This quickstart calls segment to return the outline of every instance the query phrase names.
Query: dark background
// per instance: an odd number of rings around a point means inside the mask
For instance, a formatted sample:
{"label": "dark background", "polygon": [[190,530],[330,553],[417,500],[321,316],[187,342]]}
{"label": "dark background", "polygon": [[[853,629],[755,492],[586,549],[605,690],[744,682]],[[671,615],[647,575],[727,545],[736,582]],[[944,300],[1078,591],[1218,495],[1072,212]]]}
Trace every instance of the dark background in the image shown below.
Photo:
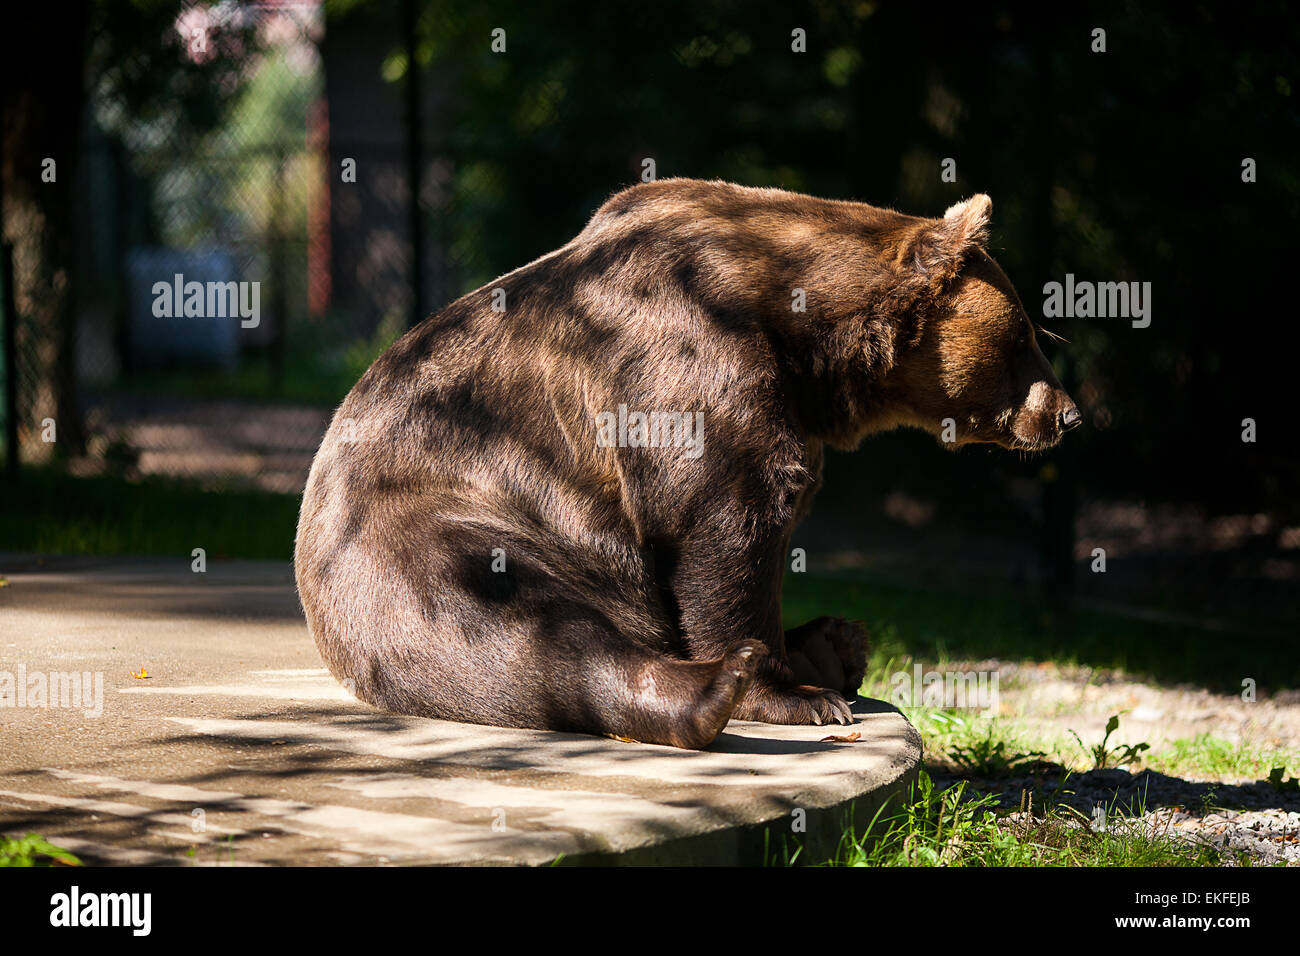
{"label": "dark background", "polygon": [[[1059,452],[1032,458],[980,447],[950,454],[919,432],[884,436],[828,463],[828,485],[800,541],[816,563],[978,586],[996,580],[1060,603],[1075,600],[1213,622],[1220,615],[1294,633],[1300,563],[1292,294],[1300,173],[1296,160],[1299,17],[1283,3],[1183,4],[1153,11],[1119,2],[1063,11],[1019,4],[700,2],[677,4],[387,2],[299,4],[90,3],[29,7],[3,40],[3,230],[13,267],[12,430],[23,473],[132,482],[164,476],[226,490],[298,493],[330,410],[365,367],[413,319],[567,241],[608,194],[639,179],[647,156],[661,178],[679,175],[769,185],[935,216],[976,191],[994,198],[992,250],[1039,319],[1046,281],[1152,282],[1152,325],[1138,330],[1122,319],[1041,320],[1069,342],[1041,341],[1085,416]],[[211,344],[142,328],[140,289],[174,270],[262,282],[262,326]],[[41,182],[42,158],[58,160],[58,182]],[[791,52],[793,29],[807,30],[807,52]],[[1096,547],[1107,551],[1106,575],[1090,571]],[[41,441],[45,418],[57,420],[58,442]],[[1257,442],[1242,442],[1242,419],[1256,420]],[[356,183],[339,180],[345,158],[356,160]],[[940,179],[943,159],[956,159],[956,183]],[[490,50],[496,27],[506,30],[506,53]],[[1255,159],[1258,181],[1243,182],[1242,161]],[[1105,29],[1105,52],[1093,52],[1093,29]],[[192,50],[190,29],[201,29],[206,49]]]}

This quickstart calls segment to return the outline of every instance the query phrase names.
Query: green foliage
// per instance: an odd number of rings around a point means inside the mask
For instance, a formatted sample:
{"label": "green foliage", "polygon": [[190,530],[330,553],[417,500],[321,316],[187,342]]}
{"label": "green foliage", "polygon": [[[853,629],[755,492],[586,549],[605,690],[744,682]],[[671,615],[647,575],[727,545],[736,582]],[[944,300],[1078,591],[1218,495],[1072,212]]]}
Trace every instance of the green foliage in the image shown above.
{"label": "green foliage", "polygon": [[[835,854],[821,865],[838,866],[1212,866],[1218,862],[1213,850],[1180,843],[1162,834],[1150,834],[1130,825],[1110,808],[1106,828],[1091,828],[1089,821],[1067,807],[1047,807],[1036,814],[1027,803],[1013,816],[998,809],[992,797],[970,792],[965,780],[940,792],[931,779],[923,770],[902,805],[890,809],[882,808],[861,833],[847,826]],[[769,859],[774,865],[793,865],[800,862],[800,847]]]}
{"label": "green foliage", "polygon": [[1275,768],[1280,760],[1288,761],[1300,759],[1300,754],[1291,749],[1245,747],[1240,744],[1203,733],[1191,738],[1181,738],[1144,757],[1143,762],[1145,766],[1170,775],[1219,778],[1228,777],[1256,780],[1267,778],[1270,768]]}
{"label": "green foliage", "polygon": [[76,866],[82,865],[80,860],[69,852],[51,843],[37,833],[29,833],[23,838],[0,838],[0,867],[24,867],[61,865]]}
{"label": "green foliage", "polygon": [[998,831],[992,814],[997,804],[992,798],[985,796],[965,801],[966,781],[944,791],[937,791],[928,774],[922,771],[907,803],[895,814],[873,821],[859,841],[847,832],[841,845],[841,858],[846,865],[909,866],[976,865],[991,858],[989,854],[1005,858],[1004,865],[1013,865],[1011,861],[1024,862],[1016,852],[1014,839]]}
{"label": "green foliage", "polygon": [[1009,750],[1007,741],[995,738],[996,729],[994,723],[990,721],[984,736],[973,736],[954,742],[949,749],[949,756],[957,766],[967,773],[978,776],[989,776],[1013,773],[1046,759],[1047,755],[1044,751],[1029,751]]}
{"label": "green foliage", "polygon": [[1108,720],[1102,741],[1090,748],[1086,747],[1076,732],[1070,731],[1083,750],[1090,755],[1094,763],[1093,769],[1121,768],[1137,761],[1143,752],[1150,749],[1150,744],[1145,742],[1134,745],[1122,744],[1111,747],[1107,746],[1110,736],[1119,726],[1119,715],[1112,715]]}
{"label": "green foliage", "polygon": [[155,479],[133,482],[108,477],[78,478],[47,470],[27,469],[0,500],[0,523],[5,527],[4,546],[7,550],[70,554],[171,554],[187,560],[194,546],[206,547],[209,560],[238,557],[290,560],[300,496],[241,490],[206,491],[188,483]]}

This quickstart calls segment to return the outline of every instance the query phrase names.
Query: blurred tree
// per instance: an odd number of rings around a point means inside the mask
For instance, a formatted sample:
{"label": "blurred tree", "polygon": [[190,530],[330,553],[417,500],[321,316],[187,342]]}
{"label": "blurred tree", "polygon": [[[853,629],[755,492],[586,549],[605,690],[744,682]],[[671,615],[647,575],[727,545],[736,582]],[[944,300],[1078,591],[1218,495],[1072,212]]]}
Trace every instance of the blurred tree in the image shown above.
{"label": "blurred tree", "polygon": [[27,21],[0,34],[2,170],[0,181],[0,229],[15,246],[15,297],[21,318],[18,351],[30,364],[18,370],[27,387],[20,392],[18,415],[23,431],[36,433],[39,419],[52,415],[57,425],[56,455],[69,456],[84,451],[84,431],[77,400],[74,265],[81,145],[91,90],[102,110],[95,123],[123,143],[129,152],[201,134],[219,120],[226,101],[239,89],[244,61],[257,45],[256,19],[239,3],[209,7],[143,0],[128,3],[100,0],[94,3],[28,4],[22,8]]}
{"label": "blurred tree", "polygon": [[[34,4],[25,9],[28,18],[19,30],[13,23],[0,34],[0,233],[14,248],[14,301],[21,320],[18,329],[18,354],[28,356],[33,367],[17,369],[18,376],[29,376],[39,383],[34,393],[23,394],[15,414],[21,433],[41,432],[40,418],[52,417],[56,424],[56,452],[77,454],[85,443],[76,402],[74,330],[71,281],[76,199],[73,188],[84,94],[83,75],[87,19],[84,4]],[[39,50],[39,60],[30,54]]]}

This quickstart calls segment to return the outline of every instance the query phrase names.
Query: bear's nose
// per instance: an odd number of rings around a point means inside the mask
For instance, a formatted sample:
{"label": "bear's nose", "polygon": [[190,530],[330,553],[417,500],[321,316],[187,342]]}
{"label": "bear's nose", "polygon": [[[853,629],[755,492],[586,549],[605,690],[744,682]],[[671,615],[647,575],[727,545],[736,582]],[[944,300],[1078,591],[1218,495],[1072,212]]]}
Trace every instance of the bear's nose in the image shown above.
{"label": "bear's nose", "polygon": [[1067,431],[1079,425],[1081,421],[1081,414],[1076,405],[1072,404],[1060,412],[1059,416],[1059,420],[1062,431]]}

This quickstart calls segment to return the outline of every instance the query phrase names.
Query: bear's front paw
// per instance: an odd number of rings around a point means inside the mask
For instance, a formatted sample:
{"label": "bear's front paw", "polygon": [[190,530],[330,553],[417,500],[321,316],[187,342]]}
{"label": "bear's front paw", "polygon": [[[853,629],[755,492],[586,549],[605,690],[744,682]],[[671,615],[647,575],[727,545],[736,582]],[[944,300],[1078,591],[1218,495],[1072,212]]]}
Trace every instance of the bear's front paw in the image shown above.
{"label": "bear's front paw", "polygon": [[855,696],[864,678],[869,647],[866,631],[862,623],[835,617],[821,617],[786,632],[785,639],[789,665],[798,681],[806,684],[840,689],[846,696]]}
{"label": "bear's front paw", "polygon": [[834,723],[846,725],[854,723],[854,718],[848,703],[840,693],[829,689],[804,685],[781,687],[755,685],[733,714],[734,718],[777,724],[822,725]]}

